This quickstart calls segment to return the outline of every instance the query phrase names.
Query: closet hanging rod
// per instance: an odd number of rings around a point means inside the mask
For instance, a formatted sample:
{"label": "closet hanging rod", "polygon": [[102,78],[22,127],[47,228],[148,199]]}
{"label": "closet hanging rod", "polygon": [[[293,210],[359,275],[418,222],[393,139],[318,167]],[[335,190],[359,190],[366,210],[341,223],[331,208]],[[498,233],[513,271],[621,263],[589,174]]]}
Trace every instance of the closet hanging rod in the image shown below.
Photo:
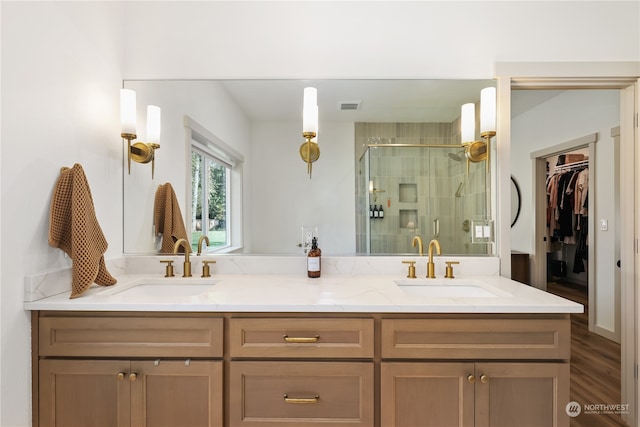
{"label": "closet hanging rod", "polygon": [[574,162],[567,164],[557,166],[556,165],[554,170],[557,172],[558,171],[568,170],[582,167],[587,166],[589,165],[589,161],[588,159],[580,161]]}

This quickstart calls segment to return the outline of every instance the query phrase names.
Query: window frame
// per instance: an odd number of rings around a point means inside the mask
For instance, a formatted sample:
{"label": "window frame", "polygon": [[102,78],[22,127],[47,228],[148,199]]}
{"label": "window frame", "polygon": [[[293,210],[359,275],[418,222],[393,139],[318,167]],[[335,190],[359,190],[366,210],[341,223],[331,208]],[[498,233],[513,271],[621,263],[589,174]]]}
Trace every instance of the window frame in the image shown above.
{"label": "window frame", "polygon": [[[186,206],[185,212],[189,227],[189,234],[191,234],[191,225],[193,194],[191,186],[191,170],[192,154],[194,150],[205,154],[205,156],[229,168],[229,175],[227,179],[227,195],[226,230],[228,238],[226,246],[215,248],[208,247],[203,253],[224,253],[238,250],[243,247],[243,170],[244,156],[215,135],[189,117],[184,115],[186,171],[185,182]],[[189,242],[193,244],[198,242]]]}

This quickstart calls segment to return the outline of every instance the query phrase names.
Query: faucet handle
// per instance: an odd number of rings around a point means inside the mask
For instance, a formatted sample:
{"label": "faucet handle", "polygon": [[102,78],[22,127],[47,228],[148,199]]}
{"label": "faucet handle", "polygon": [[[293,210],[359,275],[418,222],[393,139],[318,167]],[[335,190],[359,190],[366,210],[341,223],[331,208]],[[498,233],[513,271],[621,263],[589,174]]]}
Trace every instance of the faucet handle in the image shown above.
{"label": "faucet handle", "polygon": [[409,264],[407,278],[416,278],[416,274],[415,261],[402,261],[402,263],[407,264]]}
{"label": "faucet handle", "polygon": [[175,275],[174,273],[173,260],[162,260],[159,262],[164,263],[166,263],[167,264],[165,270],[165,276],[163,277],[174,277]]}
{"label": "faucet handle", "polygon": [[460,262],[458,261],[445,261],[446,266],[445,271],[445,278],[454,278],[453,271],[453,265],[460,264]]}
{"label": "faucet handle", "polygon": [[216,261],[214,260],[203,260],[203,267],[202,276],[200,276],[204,278],[207,277],[211,277],[209,264],[216,263]]}

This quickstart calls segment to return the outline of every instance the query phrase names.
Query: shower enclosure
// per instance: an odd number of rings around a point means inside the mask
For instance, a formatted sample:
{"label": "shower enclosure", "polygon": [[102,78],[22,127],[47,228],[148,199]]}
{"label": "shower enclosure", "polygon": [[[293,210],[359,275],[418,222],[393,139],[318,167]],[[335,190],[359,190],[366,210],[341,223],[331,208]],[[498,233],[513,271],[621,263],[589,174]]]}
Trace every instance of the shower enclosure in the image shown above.
{"label": "shower enclosure", "polygon": [[[359,123],[356,127],[356,144],[358,165],[356,179],[356,240],[357,252],[361,254],[416,254],[418,249],[412,247],[413,236],[420,235],[426,246],[431,239],[436,238],[440,241],[443,254],[479,255],[492,253],[491,243],[472,241],[471,231],[473,225],[490,219],[490,180],[486,161],[469,162],[457,136],[450,133],[453,124],[431,123]],[[369,136],[378,133],[384,136]],[[388,136],[392,131],[396,135]]]}

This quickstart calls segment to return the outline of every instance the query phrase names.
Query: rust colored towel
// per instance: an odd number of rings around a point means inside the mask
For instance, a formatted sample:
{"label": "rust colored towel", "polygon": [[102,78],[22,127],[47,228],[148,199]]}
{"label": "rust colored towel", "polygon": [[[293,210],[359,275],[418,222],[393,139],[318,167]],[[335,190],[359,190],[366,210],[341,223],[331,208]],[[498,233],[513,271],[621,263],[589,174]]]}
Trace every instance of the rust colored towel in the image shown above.
{"label": "rust colored towel", "polygon": [[[172,253],[175,242],[181,238],[189,242],[179,204],[175,193],[170,183],[166,183],[159,186],[156,192],[154,206],[154,217],[155,231],[156,235],[162,233],[162,240],[161,253]],[[183,247],[181,245],[179,252],[184,253]]]}
{"label": "rust colored towel", "polygon": [[113,285],[118,281],[107,271],[104,259],[104,255],[108,245],[96,217],[91,192],[81,164],[75,164],[72,168],[62,170],[53,193],[50,210],[50,220],[48,240],[50,246],[59,248],[69,255],[72,260],[72,292],[70,298],[76,298],[84,292],[94,283],[103,286]]}

